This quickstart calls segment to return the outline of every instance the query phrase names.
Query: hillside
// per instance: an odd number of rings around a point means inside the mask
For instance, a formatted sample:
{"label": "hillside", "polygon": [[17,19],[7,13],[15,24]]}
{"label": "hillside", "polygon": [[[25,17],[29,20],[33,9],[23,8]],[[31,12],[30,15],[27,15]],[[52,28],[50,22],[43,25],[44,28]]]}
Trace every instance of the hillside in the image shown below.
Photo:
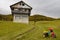
{"label": "hillside", "polygon": [[32,15],[34,16],[30,16],[30,21],[35,21],[33,20],[40,21],[51,21],[56,19],[49,17],[41,15]]}
{"label": "hillside", "polygon": [[0,14],[0,20],[3,21],[12,21],[13,19],[11,14],[9,15],[4,15]]}

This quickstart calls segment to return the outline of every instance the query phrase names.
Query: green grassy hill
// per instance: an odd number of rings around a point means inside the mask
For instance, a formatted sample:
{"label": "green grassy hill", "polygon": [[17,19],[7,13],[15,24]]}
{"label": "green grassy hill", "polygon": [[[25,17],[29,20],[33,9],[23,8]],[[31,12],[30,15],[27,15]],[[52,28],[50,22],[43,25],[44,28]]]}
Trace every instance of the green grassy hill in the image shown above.
{"label": "green grassy hill", "polygon": [[3,21],[12,21],[13,19],[11,14],[7,15],[4,15],[0,14],[0,20]]}
{"label": "green grassy hill", "polygon": [[30,16],[29,20],[32,21],[36,20],[37,21],[52,21],[56,19],[54,18],[49,17],[42,15],[41,15],[35,14],[37,15]]}
{"label": "green grassy hill", "polygon": [[[32,21],[28,24],[18,23],[14,23],[10,21],[11,22],[7,21],[0,21],[0,40],[16,40],[14,39],[19,40],[60,40],[60,20],[56,20],[58,21],[39,21],[34,24],[34,22]],[[57,38],[50,38],[52,37],[48,38],[44,38],[43,39],[42,34],[44,30],[48,30],[49,27],[52,27],[53,28],[55,33],[57,36]]]}

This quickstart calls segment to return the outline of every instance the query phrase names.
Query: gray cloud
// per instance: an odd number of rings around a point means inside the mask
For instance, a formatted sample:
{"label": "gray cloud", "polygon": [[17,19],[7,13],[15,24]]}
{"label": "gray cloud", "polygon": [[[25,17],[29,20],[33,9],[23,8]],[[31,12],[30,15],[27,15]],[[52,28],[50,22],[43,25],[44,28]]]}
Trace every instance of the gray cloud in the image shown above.
{"label": "gray cloud", "polygon": [[[31,6],[33,7],[32,14],[32,15],[35,14],[39,14],[48,16],[53,17],[59,17],[60,19],[60,0],[22,0]],[[21,0],[1,0],[0,3],[0,11],[1,9],[0,13],[5,14],[11,13],[11,11],[9,7],[11,5]]]}

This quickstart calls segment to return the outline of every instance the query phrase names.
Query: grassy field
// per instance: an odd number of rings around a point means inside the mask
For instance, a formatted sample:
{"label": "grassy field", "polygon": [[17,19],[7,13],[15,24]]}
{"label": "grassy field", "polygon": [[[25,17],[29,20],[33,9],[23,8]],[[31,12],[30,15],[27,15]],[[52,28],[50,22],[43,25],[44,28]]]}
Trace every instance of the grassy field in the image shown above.
{"label": "grassy field", "polygon": [[[39,21],[34,24],[34,22],[30,22],[29,24],[17,23],[10,22],[8,21],[9,22],[4,21],[0,21],[0,40],[13,40],[15,36],[15,38],[18,38],[15,40],[60,40],[60,20],[56,21]],[[44,30],[48,30],[49,27],[52,27],[53,28],[55,33],[57,36],[57,38],[50,38],[52,37],[48,38],[44,38],[43,39],[42,34]],[[18,34],[19,36],[17,36]],[[32,28],[33,28],[33,29],[32,30]],[[20,34],[21,34],[22,35],[20,35]]]}

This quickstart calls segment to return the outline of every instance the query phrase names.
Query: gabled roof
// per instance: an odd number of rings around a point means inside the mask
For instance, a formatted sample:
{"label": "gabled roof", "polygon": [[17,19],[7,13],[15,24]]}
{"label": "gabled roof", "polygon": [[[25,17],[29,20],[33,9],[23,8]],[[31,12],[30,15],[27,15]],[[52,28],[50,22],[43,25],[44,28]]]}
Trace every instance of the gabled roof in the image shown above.
{"label": "gabled roof", "polygon": [[24,3],[26,5],[31,9],[33,8],[24,2],[22,1],[20,1],[10,6],[11,8],[15,5],[20,3]]}

